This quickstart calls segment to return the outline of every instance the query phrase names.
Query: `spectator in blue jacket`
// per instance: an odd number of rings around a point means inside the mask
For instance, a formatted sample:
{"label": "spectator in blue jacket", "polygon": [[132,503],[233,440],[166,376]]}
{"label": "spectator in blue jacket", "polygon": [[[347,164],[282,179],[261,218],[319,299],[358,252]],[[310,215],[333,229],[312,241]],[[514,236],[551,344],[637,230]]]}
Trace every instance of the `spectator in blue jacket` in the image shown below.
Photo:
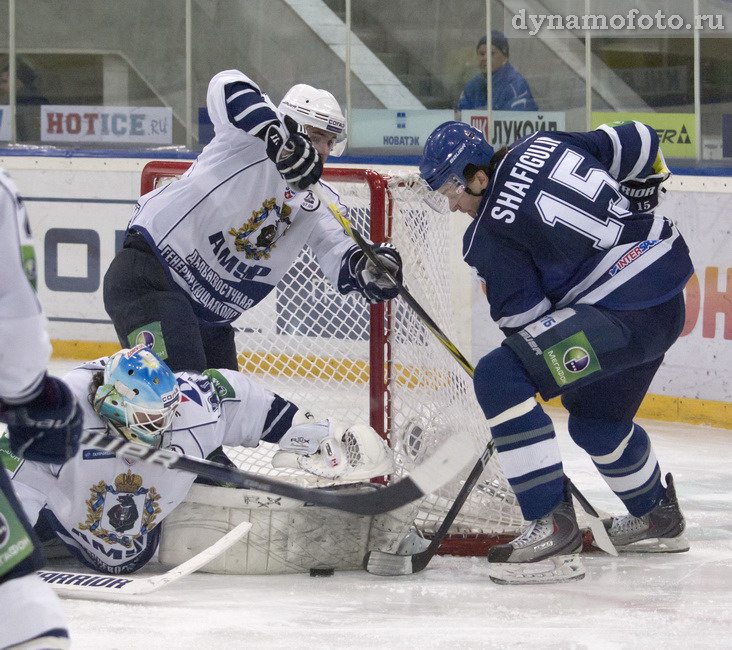
{"label": "spectator in blue jacket", "polygon": [[[526,111],[537,111],[538,107],[533,97],[528,84],[524,78],[509,62],[509,49],[507,40],[504,34],[497,30],[491,30],[491,39],[492,103],[493,110]],[[478,63],[481,72],[467,82],[459,99],[457,111],[483,109],[487,107],[487,38],[482,36],[477,46]]]}

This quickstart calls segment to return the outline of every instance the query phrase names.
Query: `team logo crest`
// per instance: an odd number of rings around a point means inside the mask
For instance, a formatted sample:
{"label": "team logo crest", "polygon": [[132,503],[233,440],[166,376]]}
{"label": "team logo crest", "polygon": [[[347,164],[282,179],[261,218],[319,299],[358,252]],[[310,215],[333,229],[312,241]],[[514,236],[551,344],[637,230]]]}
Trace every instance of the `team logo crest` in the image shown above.
{"label": "team logo crest", "polygon": [[86,523],[78,525],[81,530],[88,530],[97,537],[110,544],[118,544],[130,549],[134,540],[150,532],[156,524],[155,520],[160,512],[158,505],[160,496],[153,487],[149,489],[142,487],[143,478],[129,470],[125,473],[119,474],[115,479],[113,486],[101,481],[91,488],[92,497],[86,502],[88,507]]}
{"label": "team logo crest", "polygon": [[[284,235],[292,223],[289,217],[292,210],[290,206],[286,205],[281,206],[277,205],[276,198],[263,201],[262,209],[253,211],[252,216],[241,228],[237,229],[232,228],[228,233],[234,237],[235,248],[239,252],[244,252],[247,259],[259,260],[264,259],[269,259],[271,250],[276,246],[276,242]],[[258,230],[259,232],[254,243],[250,239]]]}

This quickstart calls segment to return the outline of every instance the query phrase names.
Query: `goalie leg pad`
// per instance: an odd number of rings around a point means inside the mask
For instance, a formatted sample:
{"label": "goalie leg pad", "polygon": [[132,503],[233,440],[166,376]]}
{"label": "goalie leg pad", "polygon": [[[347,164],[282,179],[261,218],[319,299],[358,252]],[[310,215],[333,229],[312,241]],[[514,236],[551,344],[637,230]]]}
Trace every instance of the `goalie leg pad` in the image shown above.
{"label": "goalie leg pad", "polygon": [[367,547],[372,518],[315,506],[306,506],[303,502],[252,490],[217,487],[194,484],[186,499],[165,519],[160,546],[160,561],[167,565],[178,565],[202,551],[241,521],[248,521],[253,525],[248,535],[200,570],[209,573],[244,575],[306,573],[312,568],[328,567],[338,570],[360,570]]}
{"label": "goalie leg pad", "polygon": [[422,542],[427,542],[415,528],[414,521],[419,511],[419,501],[383,514],[374,516],[369,537],[369,550],[401,555],[410,555],[417,552],[422,548],[413,549],[423,546]]}

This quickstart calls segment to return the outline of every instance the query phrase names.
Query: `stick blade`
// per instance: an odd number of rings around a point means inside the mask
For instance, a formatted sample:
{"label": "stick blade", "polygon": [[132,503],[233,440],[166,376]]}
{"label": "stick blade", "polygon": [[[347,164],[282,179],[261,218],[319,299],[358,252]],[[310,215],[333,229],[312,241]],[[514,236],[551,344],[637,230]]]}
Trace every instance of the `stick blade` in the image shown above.
{"label": "stick blade", "polygon": [[607,531],[597,511],[589,502],[574,484],[570,480],[570,487],[573,495],[577,500],[587,516],[587,521],[594,538],[596,546],[603,551],[613,556],[617,556],[618,552],[610,539]]}
{"label": "stick blade", "polygon": [[612,556],[618,556],[618,552],[613,544],[601,519],[588,514],[587,518],[589,527],[592,532],[596,546]]}
{"label": "stick blade", "polygon": [[409,575],[413,573],[412,555],[396,555],[376,550],[366,553],[363,564],[365,570],[372,574],[382,576],[398,576]]}

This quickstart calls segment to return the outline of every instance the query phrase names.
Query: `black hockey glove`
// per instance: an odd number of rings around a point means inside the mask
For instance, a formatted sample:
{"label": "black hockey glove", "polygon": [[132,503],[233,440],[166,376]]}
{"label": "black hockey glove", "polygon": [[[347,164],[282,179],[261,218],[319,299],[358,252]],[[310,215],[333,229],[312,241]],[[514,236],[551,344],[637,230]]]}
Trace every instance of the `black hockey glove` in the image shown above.
{"label": "black hockey glove", "polygon": [[285,138],[281,125],[274,123],[269,126],[264,137],[268,157],[274,162],[282,177],[297,189],[304,190],[319,180],[323,170],[323,166],[321,158],[304,129],[292,118],[285,116],[285,125],[290,134]]}
{"label": "black hockey glove", "polygon": [[382,244],[372,246],[373,252],[392,277],[397,280],[396,286],[385,274],[381,273],[375,264],[369,260],[361,250],[354,251],[349,260],[350,275],[354,278],[357,289],[369,303],[374,304],[386,301],[397,297],[402,280],[402,260],[397,250],[389,244]]}
{"label": "black hockey glove", "polygon": [[643,180],[624,181],[619,184],[620,192],[629,200],[631,213],[648,213],[654,211],[663,195],[667,191],[660,185],[669,177],[669,173],[661,173],[650,176]]}
{"label": "black hockey glove", "polygon": [[4,404],[0,408],[0,417],[8,426],[10,448],[13,453],[29,460],[47,463],[61,464],[74,455],[78,449],[83,426],[83,415],[79,404],[65,383],[53,377],[46,376],[40,394],[31,401],[18,405]]}

